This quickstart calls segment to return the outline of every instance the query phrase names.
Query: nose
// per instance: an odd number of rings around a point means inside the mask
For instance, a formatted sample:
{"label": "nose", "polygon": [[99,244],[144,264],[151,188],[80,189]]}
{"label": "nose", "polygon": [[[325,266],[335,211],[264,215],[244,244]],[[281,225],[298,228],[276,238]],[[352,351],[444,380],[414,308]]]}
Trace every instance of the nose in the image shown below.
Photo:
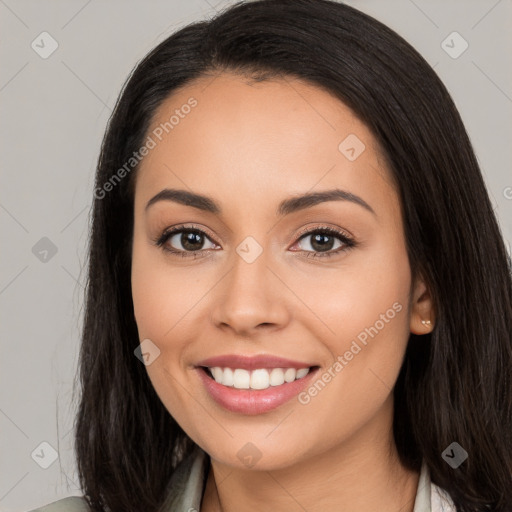
{"label": "nose", "polygon": [[270,256],[266,250],[250,263],[238,254],[234,254],[232,266],[224,276],[215,288],[215,295],[212,319],[216,327],[225,331],[230,331],[240,337],[254,337],[263,331],[267,333],[284,328],[290,319],[289,303],[288,299],[293,295],[286,285],[284,277],[279,274],[269,260]]}

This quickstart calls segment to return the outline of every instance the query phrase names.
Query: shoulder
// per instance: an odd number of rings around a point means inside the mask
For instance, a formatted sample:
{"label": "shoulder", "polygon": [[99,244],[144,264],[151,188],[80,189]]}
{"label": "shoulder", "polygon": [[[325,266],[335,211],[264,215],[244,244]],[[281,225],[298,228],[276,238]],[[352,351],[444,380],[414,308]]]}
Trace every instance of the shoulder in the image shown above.
{"label": "shoulder", "polygon": [[83,497],[67,497],[54,502],[48,504],[39,508],[27,512],[90,512],[90,508],[88,507],[87,503]]}

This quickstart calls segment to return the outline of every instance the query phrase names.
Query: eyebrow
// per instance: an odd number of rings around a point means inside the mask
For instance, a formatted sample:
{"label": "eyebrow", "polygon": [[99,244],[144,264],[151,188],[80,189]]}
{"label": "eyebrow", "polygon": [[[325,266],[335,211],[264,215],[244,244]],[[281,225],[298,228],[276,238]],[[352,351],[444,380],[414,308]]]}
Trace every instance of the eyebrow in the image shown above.
{"label": "eyebrow", "polygon": [[[360,197],[347,191],[339,189],[333,189],[324,191],[304,194],[291,197],[282,201],[277,208],[276,214],[281,217],[298,211],[303,210],[328,201],[348,201],[361,206],[370,212],[374,215],[376,214],[372,207]],[[167,188],[162,190],[149,200],[145,207],[146,212],[150,206],[160,201],[171,201],[217,215],[221,214],[222,210],[219,204],[213,199],[207,196],[180,189],[169,189]]]}

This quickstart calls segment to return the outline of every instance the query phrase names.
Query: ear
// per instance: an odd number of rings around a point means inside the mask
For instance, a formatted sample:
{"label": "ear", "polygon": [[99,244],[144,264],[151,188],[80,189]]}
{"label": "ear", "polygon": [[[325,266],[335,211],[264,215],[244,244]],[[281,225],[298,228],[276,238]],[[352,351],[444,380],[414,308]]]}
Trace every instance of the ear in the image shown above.
{"label": "ear", "polygon": [[429,290],[422,275],[419,275],[414,285],[412,292],[412,298],[410,308],[410,329],[411,333],[421,335],[429,333],[433,330],[435,323],[433,301]]}

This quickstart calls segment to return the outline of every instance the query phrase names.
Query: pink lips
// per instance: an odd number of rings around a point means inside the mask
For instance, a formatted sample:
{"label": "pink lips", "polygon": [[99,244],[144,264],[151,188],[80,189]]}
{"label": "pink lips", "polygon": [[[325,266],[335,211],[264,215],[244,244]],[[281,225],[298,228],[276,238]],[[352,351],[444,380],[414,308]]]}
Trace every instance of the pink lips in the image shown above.
{"label": "pink lips", "polygon": [[[295,361],[274,356],[256,356],[250,357],[238,355],[226,355],[206,359],[198,363],[196,371],[207,392],[216,403],[229,411],[249,415],[256,415],[271,411],[287,402],[297,395],[310,384],[317,374],[319,369],[317,365]],[[309,372],[305,377],[277,386],[272,386],[263,390],[239,389],[219,384],[210,376],[209,371],[204,367],[239,368],[248,370],[276,368],[311,368]]]}
{"label": "pink lips", "polygon": [[246,356],[236,355],[223,355],[209,358],[199,362],[196,366],[209,367],[220,367],[224,368],[228,367],[234,369],[238,368],[250,371],[258,369],[273,368],[293,368],[297,369],[304,368],[308,368],[317,364],[306,362],[300,362],[275,356],[268,355]]}

